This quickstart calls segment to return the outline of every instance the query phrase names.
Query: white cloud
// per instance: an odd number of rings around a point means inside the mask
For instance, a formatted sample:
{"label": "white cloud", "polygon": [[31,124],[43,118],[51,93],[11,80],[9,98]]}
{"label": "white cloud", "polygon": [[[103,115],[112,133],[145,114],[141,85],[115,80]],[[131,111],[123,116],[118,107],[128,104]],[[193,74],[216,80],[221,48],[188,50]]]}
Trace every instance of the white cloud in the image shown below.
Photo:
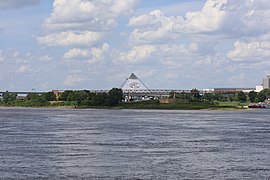
{"label": "white cloud", "polygon": [[[193,43],[187,45],[175,44],[167,44],[163,43],[165,44],[145,44],[132,47],[130,51],[126,52],[120,52],[118,60],[115,61],[118,62],[124,62],[128,64],[131,63],[129,64],[139,63],[152,58],[155,58],[155,62],[158,63],[160,60],[163,65],[168,64],[179,64],[178,60],[181,56],[182,62],[184,58],[194,56],[194,54],[196,54],[198,48],[197,44]],[[175,61],[175,63],[172,62]]]}
{"label": "white cloud", "polygon": [[90,49],[84,49],[74,48],[65,53],[64,56],[65,59],[87,59],[91,64],[99,62],[106,58],[108,55],[109,49],[110,51],[110,46],[106,43],[105,43],[101,45],[103,46],[97,47],[93,47]]}
{"label": "white cloud", "polygon": [[102,60],[106,57],[108,50],[109,52],[110,46],[106,43],[105,43],[100,47],[96,48],[96,47],[91,48],[91,57],[89,61],[90,63],[94,63],[98,62]]}
{"label": "white cloud", "polygon": [[198,48],[197,44],[193,43],[189,44],[191,45],[172,44],[165,44],[157,45],[157,49],[156,54],[159,56],[165,57],[172,56],[172,57],[177,56],[190,56],[195,54]]}
{"label": "white cloud", "polygon": [[126,63],[135,63],[140,62],[150,57],[156,49],[156,47],[152,45],[143,45],[139,46],[136,46],[131,49],[131,51],[124,53],[120,53],[119,60]]}
{"label": "white cloud", "polygon": [[16,73],[28,73],[32,71],[32,70],[31,66],[27,65],[23,65],[17,69]]}
{"label": "white cloud", "polygon": [[48,55],[43,55],[45,56],[42,56],[38,58],[40,61],[47,62],[51,62],[53,59],[54,58]]}
{"label": "white cloud", "polygon": [[127,15],[132,12],[138,0],[76,0],[55,0],[53,6],[53,10],[50,17],[45,20],[44,26],[49,29],[55,30],[68,29],[86,29],[95,31],[96,30],[109,30],[117,25],[116,18],[121,17],[119,16]]}
{"label": "white cloud", "polygon": [[3,49],[1,50],[0,48],[0,62],[6,61],[7,60],[11,61],[12,60],[20,59],[20,51],[19,51],[15,49]]}
{"label": "white cloud", "polygon": [[239,1],[231,0],[207,0],[201,11],[191,11],[186,13],[185,16],[166,16],[161,10],[157,10],[131,18],[128,25],[134,27],[134,29],[130,34],[130,41],[135,44],[152,43],[160,42],[165,40],[169,40],[195,38],[194,36],[202,35],[210,37],[214,37],[218,35],[220,37],[236,37],[257,36],[269,32],[270,26],[270,18],[269,2],[266,0],[243,0]]}
{"label": "white cloud", "polygon": [[139,16],[132,17],[129,22],[129,25],[135,28],[130,35],[130,39],[133,43],[137,43],[154,42],[158,40],[181,38],[179,34],[192,33],[205,33],[214,31],[218,30],[221,26],[224,18],[226,14],[223,8],[227,1],[228,0],[208,0],[201,11],[190,12],[186,13],[185,17],[179,16],[166,16],[161,10],[157,10],[153,11],[148,14],[144,14]]}
{"label": "white cloud", "polygon": [[74,48],[70,50],[64,54],[64,58],[67,59],[74,59],[81,58],[85,58],[89,57],[89,51],[87,50],[83,50],[78,48]]}
{"label": "white cloud", "polygon": [[71,74],[73,75],[68,75],[64,82],[64,85],[68,86],[72,86],[82,82],[83,80],[84,79],[77,74]]}
{"label": "white cloud", "polygon": [[179,18],[179,21],[174,24],[174,30],[178,32],[179,33],[200,33],[211,32],[216,30],[219,29],[226,14],[224,10],[225,9],[223,9],[227,2],[227,0],[208,0],[201,11],[189,12],[186,14],[184,18]]}
{"label": "white cloud", "polygon": [[130,26],[137,27],[144,26],[155,25],[159,25],[161,23],[161,19],[159,19],[164,17],[164,15],[160,10],[156,10],[149,13],[150,14],[145,14],[138,16],[132,17],[129,21],[128,25]]}
{"label": "white cloud", "polygon": [[163,40],[167,38],[171,38],[175,36],[173,32],[173,26],[177,20],[177,17],[168,17],[163,14],[160,10],[157,10],[153,11],[148,14],[146,14],[139,16],[134,17],[130,19],[129,24],[131,26],[136,28],[131,32],[130,36],[130,40],[134,43],[139,43],[154,42],[158,40]]}
{"label": "white cloud", "polygon": [[82,32],[76,32],[78,33],[70,32],[64,32],[51,34],[43,37],[38,37],[38,41],[40,44],[44,44],[50,46],[82,46],[80,45],[86,46],[90,46],[97,42],[101,39],[102,36],[101,33],[89,31],[84,31]]}
{"label": "white cloud", "polygon": [[0,9],[9,8],[19,8],[27,6],[35,5],[39,3],[41,1],[39,0],[0,0]]}
{"label": "white cloud", "polygon": [[234,44],[234,50],[230,51],[227,55],[228,58],[236,61],[240,61],[251,60],[251,61],[258,60],[265,60],[269,58],[270,58],[270,42],[268,41],[257,41],[245,43],[245,42],[236,41]]}
{"label": "white cloud", "polygon": [[136,4],[137,0],[72,0],[55,0],[53,6],[53,10],[50,17],[47,18],[44,23],[44,26],[48,34],[37,38],[40,44],[45,44],[51,46],[67,46],[71,45],[76,46],[82,45],[87,46],[91,46],[101,40],[105,33],[111,30],[117,26],[117,18],[127,14],[131,13],[133,9]]}
{"label": "white cloud", "polygon": [[258,36],[265,33],[269,32],[270,25],[269,21],[270,11],[269,1],[265,0],[250,0],[240,1],[228,0],[228,2],[224,8],[226,15],[223,21],[221,28],[220,33],[226,34],[228,36],[238,37],[253,36]]}

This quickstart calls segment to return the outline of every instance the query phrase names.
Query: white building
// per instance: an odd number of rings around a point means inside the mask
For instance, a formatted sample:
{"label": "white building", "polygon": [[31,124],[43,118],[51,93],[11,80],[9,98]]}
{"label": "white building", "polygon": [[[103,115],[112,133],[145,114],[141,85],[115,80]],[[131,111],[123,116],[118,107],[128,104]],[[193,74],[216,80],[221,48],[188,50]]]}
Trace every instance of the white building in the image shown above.
{"label": "white building", "polygon": [[255,92],[259,92],[263,90],[263,86],[261,84],[260,86],[256,86],[256,88]]}
{"label": "white building", "polygon": [[267,75],[267,77],[263,79],[263,89],[270,89],[270,75]]}
{"label": "white building", "polygon": [[124,92],[128,91],[129,92],[147,91],[151,92],[145,84],[133,73],[132,73],[130,77],[126,79],[126,81],[122,84],[121,88]]}

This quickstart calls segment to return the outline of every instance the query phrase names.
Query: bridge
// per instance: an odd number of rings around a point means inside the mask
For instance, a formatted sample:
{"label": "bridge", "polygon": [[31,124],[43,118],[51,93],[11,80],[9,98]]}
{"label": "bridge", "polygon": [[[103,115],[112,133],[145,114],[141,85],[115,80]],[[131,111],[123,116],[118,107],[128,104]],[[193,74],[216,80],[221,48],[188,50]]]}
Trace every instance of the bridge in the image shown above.
{"label": "bridge", "polygon": [[[157,97],[168,97],[172,92],[175,93],[189,93],[192,91],[188,90],[170,89],[133,89],[131,90],[123,90],[123,95],[126,96],[137,96],[144,97],[142,96]],[[46,93],[47,92],[39,91],[35,92],[31,91],[8,91],[10,93],[14,93],[18,95],[25,96],[30,93],[33,93],[41,95],[42,94]],[[88,90],[92,93],[107,93],[110,91],[108,90]],[[54,90],[51,92],[53,92],[58,95],[65,91],[66,90]],[[1,91],[0,92],[0,96],[4,93],[7,91]],[[202,91],[201,92],[202,94]]]}
{"label": "bridge", "polygon": [[[130,95],[135,96],[152,96],[156,97],[165,96],[169,96],[171,92],[176,93],[189,93],[192,91],[190,90],[169,89],[133,89],[131,90],[123,89],[123,92],[124,96]],[[107,93],[110,91],[108,90],[90,90],[91,93]]]}

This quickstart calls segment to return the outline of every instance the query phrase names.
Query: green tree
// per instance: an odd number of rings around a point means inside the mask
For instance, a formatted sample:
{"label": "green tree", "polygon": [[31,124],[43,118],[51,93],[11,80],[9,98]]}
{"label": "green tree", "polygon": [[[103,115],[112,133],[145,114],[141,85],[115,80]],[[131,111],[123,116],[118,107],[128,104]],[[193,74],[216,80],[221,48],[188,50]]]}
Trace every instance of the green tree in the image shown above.
{"label": "green tree", "polygon": [[210,93],[205,93],[203,97],[205,100],[210,101],[214,101],[215,99],[215,98],[214,94]]}
{"label": "green tree", "polygon": [[78,105],[81,105],[81,103],[83,100],[87,100],[88,96],[88,93],[86,91],[82,90],[83,91],[75,91],[74,94],[75,101],[77,101]]}
{"label": "green tree", "polygon": [[243,102],[245,102],[247,99],[246,94],[242,91],[239,92],[237,97],[238,101]]}
{"label": "green tree", "polygon": [[223,95],[220,93],[215,93],[214,96],[215,100],[220,101],[224,100],[223,99]]}
{"label": "green tree", "polygon": [[67,101],[76,101],[75,93],[76,92],[73,91],[69,92],[66,100]]}
{"label": "green tree", "polygon": [[37,99],[39,98],[39,94],[35,93],[28,93],[26,97],[26,99],[30,100]]}
{"label": "green tree", "polygon": [[67,90],[62,93],[61,94],[59,98],[60,101],[69,101],[67,100],[70,93],[73,93],[73,91],[69,90]]}
{"label": "green tree", "polygon": [[93,105],[100,106],[101,105],[105,105],[106,99],[107,101],[107,96],[109,96],[105,93],[99,93],[95,95],[92,100],[93,101]]}
{"label": "green tree", "polygon": [[194,99],[200,99],[201,97],[200,92],[199,94],[199,90],[197,90],[196,88],[191,90],[191,94],[193,95]]}
{"label": "green tree", "polygon": [[251,103],[255,102],[255,100],[257,97],[257,92],[253,91],[252,91],[248,93],[248,95],[250,102],[253,102]]}
{"label": "green tree", "polygon": [[107,99],[107,102],[109,106],[113,106],[118,104],[122,101],[123,97],[123,93],[122,89],[114,88],[113,88],[109,91]]}
{"label": "green tree", "polygon": [[258,93],[258,97],[260,94],[260,98],[259,98],[261,102],[270,97],[270,90],[268,89],[263,89],[262,91]]}
{"label": "green tree", "polygon": [[42,93],[42,98],[43,98],[47,101],[55,101],[56,99],[56,95],[52,92],[48,92],[43,94]]}
{"label": "green tree", "polygon": [[270,93],[269,89],[265,89],[261,91],[260,91],[257,96],[259,101],[260,102],[261,102],[265,101],[268,96],[269,98]]}
{"label": "green tree", "polygon": [[17,97],[17,94],[16,93],[12,93],[7,91],[5,92],[4,92],[2,96],[3,100],[3,102],[5,102],[6,103],[15,101]]}

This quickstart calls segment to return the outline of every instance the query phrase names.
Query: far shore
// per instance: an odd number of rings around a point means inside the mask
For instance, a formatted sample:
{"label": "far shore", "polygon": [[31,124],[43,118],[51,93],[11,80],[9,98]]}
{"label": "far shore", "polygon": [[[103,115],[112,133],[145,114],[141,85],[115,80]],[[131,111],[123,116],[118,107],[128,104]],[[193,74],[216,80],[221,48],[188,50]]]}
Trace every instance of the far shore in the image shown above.
{"label": "far shore", "polygon": [[111,106],[71,106],[73,105],[67,106],[50,105],[48,106],[25,106],[5,105],[0,105],[0,107],[11,108],[38,108],[59,109],[112,109],[116,110],[129,109],[134,109],[153,110],[226,110],[230,111],[241,110],[253,110],[247,107],[249,106],[243,105],[239,106],[239,105],[235,106],[235,103],[233,103],[225,105],[221,104],[221,105],[208,104],[204,103],[171,103],[165,104],[155,103],[135,102],[131,103],[121,103],[115,106],[109,107]]}

